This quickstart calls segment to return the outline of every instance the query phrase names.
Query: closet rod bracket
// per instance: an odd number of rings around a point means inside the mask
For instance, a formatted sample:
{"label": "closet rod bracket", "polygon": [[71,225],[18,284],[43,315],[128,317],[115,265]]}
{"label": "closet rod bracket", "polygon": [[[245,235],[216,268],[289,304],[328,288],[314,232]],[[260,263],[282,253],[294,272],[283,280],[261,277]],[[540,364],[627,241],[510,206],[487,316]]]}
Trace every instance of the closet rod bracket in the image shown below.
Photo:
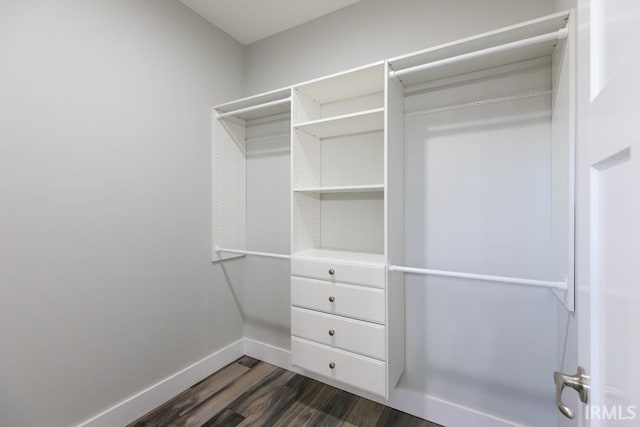
{"label": "closet rod bracket", "polygon": [[273,253],[267,252],[251,251],[240,249],[236,249],[222,248],[217,245],[214,248],[216,252],[231,253],[233,254],[248,255],[264,257],[272,258],[285,259],[291,259],[291,255]]}
{"label": "closet rod bracket", "polygon": [[232,261],[236,260],[243,259],[247,256],[243,254],[241,255],[237,255],[224,258],[214,259],[212,260],[212,264],[218,264],[223,263],[228,261]]}

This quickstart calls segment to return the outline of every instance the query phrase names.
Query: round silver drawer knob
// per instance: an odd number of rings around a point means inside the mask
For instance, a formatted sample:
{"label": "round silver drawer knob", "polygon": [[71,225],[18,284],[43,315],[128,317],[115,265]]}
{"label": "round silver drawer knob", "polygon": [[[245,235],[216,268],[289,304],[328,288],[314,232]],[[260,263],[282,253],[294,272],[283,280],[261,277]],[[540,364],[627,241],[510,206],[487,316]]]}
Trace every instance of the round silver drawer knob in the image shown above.
{"label": "round silver drawer knob", "polygon": [[328,332],[330,336],[334,336],[335,335],[335,331],[332,329],[328,331]]}
{"label": "round silver drawer knob", "polygon": [[331,267],[328,271],[329,275],[333,275],[335,274],[335,270],[332,268]]}
{"label": "round silver drawer knob", "polygon": [[335,297],[333,296],[331,296],[328,298],[330,303],[331,301],[332,303],[335,302]]}
{"label": "round silver drawer knob", "polygon": [[330,362],[329,365],[330,369],[334,369],[335,368],[335,364],[334,362]]}

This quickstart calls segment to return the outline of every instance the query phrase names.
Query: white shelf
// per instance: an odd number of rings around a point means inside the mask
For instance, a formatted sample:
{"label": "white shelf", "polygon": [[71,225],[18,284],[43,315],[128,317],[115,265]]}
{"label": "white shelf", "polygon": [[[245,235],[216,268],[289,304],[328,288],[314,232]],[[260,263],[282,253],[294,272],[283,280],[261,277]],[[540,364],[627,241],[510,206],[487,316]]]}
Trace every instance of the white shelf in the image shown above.
{"label": "white shelf", "polygon": [[384,184],[377,184],[375,185],[364,185],[342,186],[313,187],[301,188],[297,188],[292,191],[296,192],[304,192],[327,193],[338,193],[361,192],[375,192],[384,191]]}
{"label": "white shelf", "polygon": [[556,40],[549,40],[532,45],[511,49],[507,51],[491,53],[484,56],[475,57],[445,64],[446,60],[431,63],[436,67],[412,74],[404,75],[399,77],[405,87],[409,87],[415,85],[433,81],[448,77],[457,76],[474,72],[498,67],[521,62],[532,59],[550,56],[553,52],[555,45],[559,42]]}
{"label": "white shelf", "polygon": [[291,108],[290,97],[291,92],[290,88],[284,88],[244,98],[215,106],[214,109],[217,113],[219,118],[233,117],[245,120],[249,120],[284,113],[290,112]]}
{"label": "white shelf", "polygon": [[290,112],[291,106],[290,98],[284,98],[242,108],[241,109],[218,113],[218,119],[223,119],[229,117],[240,118],[238,119],[248,120],[271,116],[284,113]]}
{"label": "white shelf", "polygon": [[251,96],[214,106],[214,109],[219,113],[224,113],[239,110],[258,105],[267,103],[278,100],[284,99],[289,97],[291,92],[290,88],[284,88]]}
{"label": "white shelf", "polygon": [[384,62],[379,62],[374,64],[347,71],[322,78],[299,84],[294,88],[319,103],[323,104],[361,96],[383,91],[385,78],[384,71]]}
{"label": "white shelf", "polygon": [[399,70],[430,62],[436,61],[503,44],[559,30],[564,27],[569,15],[568,11],[555,14],[496,30],[469,37],[408,54],[389,59],[389,64],[393,70]]}
{"label": "white shelf", "polygon": [[386,260],[384,254],[378,253],[352,252],[327,249],[312,249],[310,250],[300,251],[292,254],[292,258],[301,258],[325,261],[346,262],[354,264],[371,265],[386,265]]}
{"label": "white shelf", "polygon": [[370,110],[328,118],[306,122],[294,126],[294,128],[319,138],[327,138],[369,132],[384,130],[384,107]]}

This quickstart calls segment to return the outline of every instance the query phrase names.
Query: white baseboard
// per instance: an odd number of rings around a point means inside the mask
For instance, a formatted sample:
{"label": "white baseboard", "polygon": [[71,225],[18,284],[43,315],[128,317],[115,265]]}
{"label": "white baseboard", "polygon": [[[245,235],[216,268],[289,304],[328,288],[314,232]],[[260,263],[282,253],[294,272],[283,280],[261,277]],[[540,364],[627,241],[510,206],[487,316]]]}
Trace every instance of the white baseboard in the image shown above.
{"label": "white baseboard", "polygon": [[237,359],[244,354],[244,340],[240,339],[166,378],[119,403],[86,421],[78,425],[78,427],[104,427],[123,426],[133,421],[215,372]]}
{"label": "white baseboard", "polygon": [[290,350],[277,347],[251,339],[244,338],[244,351],[246,355],[326,383],[340,388],[355,394],[430,421],[449,427],[517,427],[519,424],[476,410],[412,390],[397,388],[390,391],[390,395],[388,400],[330,380],[307,371],[291,366],[291,355]]}
{"label": "white baseboard", "polygon": [[271,364],[288,370],[292,370],[291,361],[291,354],[290,350],[285,349],[255,340],[247,338],[244,338],[244,354],[251,357]]}
{"label": "white baseboard", "polygon": [[463,406],[414,391],[397,388],[391,391],[389,400],[331,381],[307,371],[291,366],[291,351],[244,337],[233,343],[130,397],[77,426],[78,427],[103,427],[124,426],[150,411],[186,389],[242,356],[246,355],[329,384],[404,412],[450,427],[514,427],[518,424]]}

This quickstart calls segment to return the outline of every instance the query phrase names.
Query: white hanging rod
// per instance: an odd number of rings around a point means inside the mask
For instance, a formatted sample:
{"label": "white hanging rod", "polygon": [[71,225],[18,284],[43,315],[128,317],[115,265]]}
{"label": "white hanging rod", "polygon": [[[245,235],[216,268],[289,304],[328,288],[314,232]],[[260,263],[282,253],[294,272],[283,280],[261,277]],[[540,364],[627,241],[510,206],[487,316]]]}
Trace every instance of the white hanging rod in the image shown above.
{"label": "white hanging rod", "polygon": [[484,105],[530,98],[553,94],[551,89],[546,89],[544,90],[530,91],[519,94],[503,97],[473,101],[471,102],[428,109],[409,112],[404,115],[407,117],[416,116],[448,111],[465,108],[469,108]]}
{"label": "white hanging rod", "polygon": [[289,103],[291,100],[290,96],[286,98],[268,102],[261,104],[243,108],[227,112],[218,113],[217,118],[219,119],[231,116],[237,116],[237,115],[250,112],[255,111],[273,106]]}
{"label": "white hanging rod", "polygon": [[218,252],[234,253],[235,254],[249,255],[265,257],[285,259],[291,259],[290,255],[262,252],[244,250],[236,249],[221,248],[216,246],[215,250]]}
{"label": "white hanging rod", "polygon": [[560,40],[565,39],[568,35],[568,31],[565,27],[557,31],[496,46],[475,51],[411,67],[395,71],[392,71],[392,75],[400,78],[402,76],[446,65],[480,57],[504,52],[515,49],[534,45],[554,40]]}
{"label": "white hanging rod", "polygon": [[447,277],[462,278],[494,282],[508,283],[529,286],[540,287],[563,290],[567,290],[567,282],[559,282],[535,280],[509,277],[477,274],[463,273],[448,271],[427,269],[390,265],[388,270],[414,274],[440,276]]}

